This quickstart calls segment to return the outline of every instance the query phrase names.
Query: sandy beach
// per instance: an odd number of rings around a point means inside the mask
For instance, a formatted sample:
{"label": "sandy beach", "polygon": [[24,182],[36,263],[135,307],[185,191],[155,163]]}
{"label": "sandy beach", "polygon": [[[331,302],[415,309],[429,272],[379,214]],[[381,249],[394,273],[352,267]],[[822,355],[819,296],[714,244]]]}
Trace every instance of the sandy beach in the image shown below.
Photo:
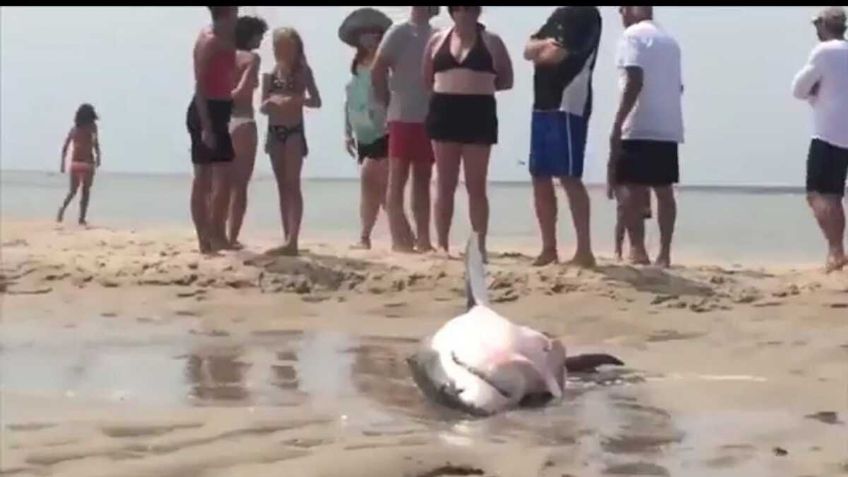
{"label": "sandy beach", "polygon": [[383,241],[373,251],[353,251],[344,243],[306,241],[301,258],[264,256],[274,244],[244,238],[249,249],[201,259],[190,229],[116,229],[4,220],[0,225],[2,245],[0,371],[2,382],[2,440],[0,476],[410,476],[586,477],[603,475],[795,477],[848,475],[848,272],[827,275],[813,268],[680,264],[669,270],[624,265],[603,257],[595,271],[560,266],[530,268],[530,251],[493,245],[488,268],[490,289],[498,310],[513,320],[561,337],[570,353],[603,350],[623,358],[625,368],[604,370],[596,377],[570,377],[566,400],[542,409],[518,410],[488,419],[467,419],[429,405],[411,382],[404,360],[419,340],[464,308],[462,263],[429,256],[394,256]]}

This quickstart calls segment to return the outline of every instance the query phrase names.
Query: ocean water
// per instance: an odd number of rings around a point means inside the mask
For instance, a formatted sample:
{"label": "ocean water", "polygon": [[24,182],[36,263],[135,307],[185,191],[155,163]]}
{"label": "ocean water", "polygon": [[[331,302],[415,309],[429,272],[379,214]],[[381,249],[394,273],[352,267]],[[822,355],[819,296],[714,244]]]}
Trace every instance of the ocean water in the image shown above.
{"label": "ocean water", "polygon": [[[824,257],[824,242],[806,204],[803,190],[791,188],[762,188],[680,187],[678,191],[678,218],[674,249],[675,259],[689,262],[728,264],[738,263],[749,266],[818,264]],[[185,226],[190,229],[189,197],[191,177],[187,175],[142,175],[99,173],[95,180],[89,212],[89,224],[121,227]],[[359,180],[305,179],[304,186],[304,208],[303,241],[332,240],[355,240],[359,234]],[[491,183],[489,188],[490,210],[490,246],[495,250],[517,250],[532,253],[539,245],[530,183]],[[52,220],[68,186],[68,177],[54,173],[2,170],[0,174],[0,213],[3,219]],[[272,238],[281,234],[277,195],[273,177],[256,176],[251,184],[244,236],[247,242],[252,237]],[[615,203],[606,199],[602,186],[590,186],[593,247],[599,256],[612,256]],[[456,245],[462,244],[469,232],[466,195],[461,185],[457,192],[452,241]],[[558,226],[561,254],[569,254],[573,243],[573,231],[564,192],[558,191],[560,202]],[[388,242],[388,232],[385,217],[381,213],[374,236],[376,242]],[[656,252],[658,237],[655,220],[647,224],[649,246]],[[78,196],[66,214],[66,221],[76,221]]]}

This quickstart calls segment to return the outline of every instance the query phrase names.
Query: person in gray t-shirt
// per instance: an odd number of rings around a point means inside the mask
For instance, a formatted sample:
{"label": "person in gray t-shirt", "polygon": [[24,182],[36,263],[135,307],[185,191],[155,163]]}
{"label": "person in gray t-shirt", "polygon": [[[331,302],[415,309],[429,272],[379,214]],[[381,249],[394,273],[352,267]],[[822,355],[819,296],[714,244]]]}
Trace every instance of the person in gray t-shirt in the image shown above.
{"label": "person in gray t-shirt", "polygon": [[[411,8],[409,20],[393,25],[384,36],[372,68],[372,79],[376,97],[388,107],[388,122],[390,167],[386,208],[389,220],[393,250],[402,252],[431,251],[430,232],[430,184],[434,159],[431,143],[424,126],[429,104],[429,94],[423,82],[422,66],[424,50],[433,32],[429,22],[438,12],[438,7],[417,6]],[[417,232],[414,237],[404,209],[404,192],[410,173],[412,169],[412,206]]]}

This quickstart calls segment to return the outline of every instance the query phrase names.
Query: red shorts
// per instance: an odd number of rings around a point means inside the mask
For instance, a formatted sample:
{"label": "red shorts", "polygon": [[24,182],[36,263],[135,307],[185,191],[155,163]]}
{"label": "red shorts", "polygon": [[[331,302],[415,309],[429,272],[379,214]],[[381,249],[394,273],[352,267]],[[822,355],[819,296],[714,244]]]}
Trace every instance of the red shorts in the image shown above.
{"label": "red shorts", "polygon": [[435,161],[431,143],[423,123],[388,122],[389,141],[388,150],[389,157],[409,162],[427,162],[431,163]]}

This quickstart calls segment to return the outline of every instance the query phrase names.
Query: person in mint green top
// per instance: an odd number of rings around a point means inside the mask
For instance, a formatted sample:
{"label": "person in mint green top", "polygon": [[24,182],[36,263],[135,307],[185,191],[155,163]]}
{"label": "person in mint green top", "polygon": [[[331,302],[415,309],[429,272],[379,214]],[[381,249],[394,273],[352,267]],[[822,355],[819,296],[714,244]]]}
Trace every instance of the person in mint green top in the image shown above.
{"label": "person in mint green top", "polygon": [[360,239],[355,248],[371,249],[371,234],[381,207],[385,208],[386,189],[388,180],[388,136],[386,122],[387,112],[385,106],[376,99],[371,83],[371,67],[374,60],[376,51],[385,32],[391,24],[391,20],[384,14],[372,8],[362,8],[354,11],[345,19],[339,30],[339,38],[357,50],[351,65],[351,78],[346,87],[344,114],[345,114],[345,145],[349,154],[359,161],[361,178],[361,192],[360,213],[362,229]]}

